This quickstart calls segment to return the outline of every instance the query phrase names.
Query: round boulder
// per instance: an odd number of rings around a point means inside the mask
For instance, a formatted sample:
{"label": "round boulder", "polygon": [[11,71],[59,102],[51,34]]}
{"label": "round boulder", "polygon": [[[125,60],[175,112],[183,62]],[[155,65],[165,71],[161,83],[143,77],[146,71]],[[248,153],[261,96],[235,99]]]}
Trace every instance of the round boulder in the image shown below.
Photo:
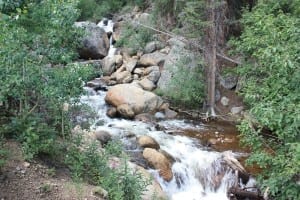
{"label": "round boulder", "polygon": [[143,113],[152,112],[156,111],[161,106],[163,102],[161,98],[152,92],[146,91],[133,84],[121,84],[113,86],[109,89],[106,95],[105,100],[107,103],[115,107],[117,107],[123,104],[126,104],[131,108],[135,115]]}
{"label": "round boulder", "polygon": [[96,131],[95,132],[95,136],[97,140],[101,142],[102,145],[104,145],[108,143],[112,138],[111,134],[106,131],[100,130]]}
{"label": "round boulder", "polygon": [[155,140],[155,139],[149,136],[140,136],[138,139],[138,143],[141,147],[146,148],[150,148],[157,149],[157,151],[160,147],[160,146]]}
{"label": "round boulder", "polygon": [[167,159],[165,155],[161,153],[154,149],[149,148],[145,148],[143,152],[143,156],[151,166],[158,170],[159,170],[159,175],[166,181],[171,181],[173,177],[173,174],[171,168],[171,164],[169,160]]}

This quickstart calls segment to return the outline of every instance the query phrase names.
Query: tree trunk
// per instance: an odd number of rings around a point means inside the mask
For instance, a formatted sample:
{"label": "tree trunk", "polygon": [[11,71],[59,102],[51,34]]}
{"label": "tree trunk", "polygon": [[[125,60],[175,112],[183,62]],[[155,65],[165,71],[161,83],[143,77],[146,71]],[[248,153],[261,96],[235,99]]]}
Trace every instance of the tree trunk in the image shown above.
{"label": "tree trunk", "polygon": [[208,88],[207,86],[208,91],[207,95],[208,99],[208,112],[211,116],[215,116],[215,97],[216,67],[216,49],[217,44],[216,31],[215,10],[215,0],[207,0],[208,15],[208,19],[209,25],[207,33],[207,50],[206,55],[208,67],[207,74],[207,80]]}

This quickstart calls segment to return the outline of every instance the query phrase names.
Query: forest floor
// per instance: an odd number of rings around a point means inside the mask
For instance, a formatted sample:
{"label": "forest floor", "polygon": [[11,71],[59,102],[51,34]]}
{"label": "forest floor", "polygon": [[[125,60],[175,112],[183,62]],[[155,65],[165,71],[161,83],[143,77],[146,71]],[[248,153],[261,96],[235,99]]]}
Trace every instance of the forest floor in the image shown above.
{"label": "forest floor", "polygon": [[101,200],[102,198],[95,196],[94,193],[97,187],[83,183],[79,183],[75,182],[71,179],[69,171],[63,167],[55,167],[45,161],[38,159],[31,161],[30,163],[25,161],[20,144],[14,141],[7,141],[4,146],[8,151],[8,158],[0,173],[0,200]]}

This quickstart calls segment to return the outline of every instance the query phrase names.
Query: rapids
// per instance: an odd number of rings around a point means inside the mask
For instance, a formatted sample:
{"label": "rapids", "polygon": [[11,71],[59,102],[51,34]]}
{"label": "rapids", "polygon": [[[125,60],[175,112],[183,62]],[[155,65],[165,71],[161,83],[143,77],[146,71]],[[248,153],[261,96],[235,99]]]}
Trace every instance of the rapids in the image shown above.
{"label": "rapids", "polygon": [[[128,139],[127,135],[133,135],[137,136],[146,135],[153,137],[159,144],[161,149],[173,157],[175,161],[172,166],[172,171],[174,175],[173,179],[169,182],[164,181],[158,174],[157,170],[151,169],[147,169],[160,184],[162,188],[171,200],[227,200],[227,191],[229,187],[235,184],[237,179],[235,174],[229,166],[224,165],[223,152],[221,151],[218,152],[204,145],[201,140],[202,136],[207,129],[208,133],[212,128],[199,122],[190,122],[186,120],[159,120],[158,125],[167,129],[163,132],[156,129],[154,124],[122,119],[112,119],[106,116],[107,106],[104,99],[106,92],[102,91],[94,91],[93,89],[86,87],[87,95],[81,97],[81,103],[89,105],[96,113],[96,117],[92,123],[91,130],[103,130],[107,131],[116,139],[121,140],[124,145],[124,150],[128,152],[141,152],[141,150]],[[113,32],[113,21],[105,19],[97,24],[101,27],[107,32]],[[114,55],[116,49],[112,46],[112,37],[110,38],[111,46],[108,56]],[[239,157],[242,153],[237,151],[233,152],[228,152],[235,157]],[[222,129],[218,131],[214,131],[214,133],[223,134]],[[253,179],[250,179],[249,184],[253,184]],[[190,137],[197,135],[201,137]]]}

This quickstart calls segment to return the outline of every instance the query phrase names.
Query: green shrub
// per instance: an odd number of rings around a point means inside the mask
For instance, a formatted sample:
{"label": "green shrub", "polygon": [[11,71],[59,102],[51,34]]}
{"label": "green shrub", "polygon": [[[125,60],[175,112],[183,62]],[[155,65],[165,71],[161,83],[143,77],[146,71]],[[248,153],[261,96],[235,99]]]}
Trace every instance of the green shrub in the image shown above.
{"label": "green shrub", "polygon": [[145,191],[146,186],[149,184],[147,180],[146,182],[140,173],[133,173],[128,167],[127,161],[123,154],[120,160],[122,163],[111,164],[109,165],[109,159],[113,156],[120,155],[120,151],[121,147],[119,143],[110,142],[110,143],[106,145],[105,151],[99,151],[97,144],[91,144],[86,148],[81,148],[82,144],[83,145],[81,137],[75,137],[73,141],[69,145],[66,155],[65,160],[71,171],[73,176],[76,180],[87,180],[93,184],[97,185],[101,185],[104,189],[108,191],[109,199],[118,200],[122,199],[125,200],[137,200],[141,199],[142,192]]}
{"label": "green shrub", "polygon": [[163,95],[170,98],[174,103],[183,105],[190,108],[199,107],[200,104],[203,103],[205,93],[204,88],[203,73],[201,64],[199,64],[193,68],[189,66],[191,62],[188,58],[182,58],[171,68],[169,66],[172,77],[170,82],[168,85],[168,90],[162,93]]}
{"label": "green shrub", "polygon": [[68,111],[63,110],[64,103],[76,103],[75,99],[82,94],[82,87],[83,81],[91,77],[93,70],[90,66],[81,66],[77,64],[65,65],[76,57],[77,36],[81,35],[73,26],[77,16],[76,1],[62,1],[46,0],[29,4],[26,12],[19,12],[18,18],[13,17],[0,20],[0,28],[1,32],[0,41],[0,58],[2,62],[0,64],[0,77],[3,84],[0,85],[0,108],[2,113],[6,113],[1,118],[1,132],[10,137],[18,137],[23,144],[23,148],[28,159],[41,152],[45,153],[50,150],[57,137],[64,137],[65,133],[68,133],[71,126],[68,117]]}
{"label": "green shrub", "polygon": [[245,78],[241,93],[250,109],[249,112],[252,119],[244,119],[239,127],[243,139],[243,143],[251,147],[253,152],[250,156],[248,162],[252,164],[255,163],[264,169],[262,173],[258,178],[260,184],[263,189],[270,188],[270,194],[274,199],[291,200],[300,198],[299,173],[300,175],[300,102],[300,84],[299,80],[300,76],[299,59],[300,49],[299,45],[300,39],[300,21],[298,16],[299,10],[299,6],[295,6],[298,1],[259,1],[253,12],[246,12],[243,16],[242,23],[245,28],[240,38],[234,42],[237,52],[242,52],[247,59],[238,69],[239,74]]}
{"label": "green shrub", "polygon": [[147,43],[153,40],[154,31],[150,29],[141,26],[137,26],[133,24],[129,23],[127,23],[125,27],[123,29],[120,40],[117,41],[116,46],[119,47],[131,48],[134,52],[137,52],[139,50],[143,50]]}
{"label": "green shrub", "polygon": [[100,20],[104,17],[109,17],[113,16],[116,12],[120,11],[122,7],[126,5],[127,1],[117,0],[80,0],[78,7],[80,10],[80,20],[88,20],[95,21],[95,22]]}

